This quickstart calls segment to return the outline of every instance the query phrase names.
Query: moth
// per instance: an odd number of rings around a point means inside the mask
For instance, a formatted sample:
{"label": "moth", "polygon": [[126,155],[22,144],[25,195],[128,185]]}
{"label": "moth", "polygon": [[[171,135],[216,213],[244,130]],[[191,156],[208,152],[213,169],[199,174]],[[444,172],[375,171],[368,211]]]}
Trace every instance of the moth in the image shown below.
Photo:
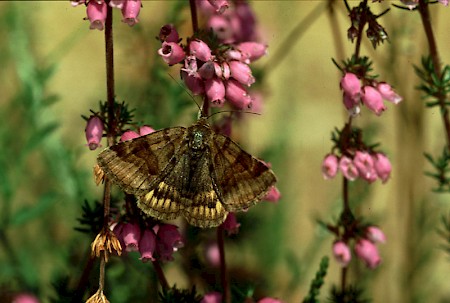
{"label": "moth", "polygon": [[228,213],[245,210],[262,199],[276,182],[275,174],[262,162],[243,150],[228,137],[213,131],[205,117],[200,117],[195,124],[187,128],[183,127],[166,128],[141,137],[119,143],[103,150],[97,157],[98,164],[105,174],[124,191],[137,197],[138,207],[145,213],[161,220],[173,219],[181,215],[185,217],[189,224],[202,228],[219,226],[225,219]]}

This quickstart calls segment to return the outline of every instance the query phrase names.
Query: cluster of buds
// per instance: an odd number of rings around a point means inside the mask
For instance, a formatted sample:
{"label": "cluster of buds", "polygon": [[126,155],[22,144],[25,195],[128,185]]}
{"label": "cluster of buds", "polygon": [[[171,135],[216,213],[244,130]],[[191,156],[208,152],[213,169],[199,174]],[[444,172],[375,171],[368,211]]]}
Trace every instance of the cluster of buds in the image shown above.
{"label": "cluster of buds", "polygon": [[[374,226],[370,226],[365,229],[364,237],[357,239],[353,249],[356,255],[359,259],[365,263],[368,268],[373,269],[377,267],[380,264],[381,260],[376,244],[379,243],[386,243],[386,238],[384,234],[378,227]],[[337,261],[342,267],[346,267],[350,262],[352,257],[351,250],[348,244],[348,241],[339,240],[334,243],[332,249],[334,257]]]}
{"label": "cluster of buds", "polygon": [[[223,302],[222,297],[223,297],[221,293],[219,292],[208,292],[210,293],[206,293],[200,302],[201,303],[219,303]],[[268,297],[266,297],[257,301],[257,303],[284,303],[280,300]],[[248,297],[248,301],[246,298],[245,302],[256,302]]]}
{"label": "cluster of buds", "polygon": [[113,228],[113,230],[125,251],[139,251],[143,262],[153,261],[157,259],[164,261],[169,261],[173,260],[172,253],[184,245],[181,235],[175,225],[167,224],[159,224],[150,229],[142,229],[137,223],[118,223]]}
{"label": "cluster of buds", "polygon": [[188,41],[187,46],[183,47],[179,42],[179,37],[173,25],[166,25],[162,27],[159,36],[163,45],[157,52],[167,64],[171,65],[182,63],[181,74],[186,86],[191,90],[194,95],[204,94],[213,105],[217,107],[223,106],[225,100],[229,101],[233,106],[239,109],[250,108],[254,99],[248,93],[245,87],[251,86],[255,81],[250,68],[249,63],[261,57],[266,54],[266,46],[256,42],[245,42],[234,45],[218,45],[216,49],[212,50],[206,42],[199,39],[193,39]]}
{"label": "cluster of buds", "polygon": [[376,82],[372,80],[370,84],[362,85],[360,79],[354,73],[346,72],[340,82],[340,86],[343,91],[343,102],[350,115],[354,116],[360,114],[360,104],[364,104],[366,107],[377,115],[380,115],[386,108],[383,99],[390,102],[397,104],[402,101],[402,97],[396,93],[388,83],[384,82]]}
{"label": "cluster of buds", "polygon": [[374,182],[378,177],[384,184],[389,179],[392,168],[389,160],[383,153],[371,153],[364,151],[359,151],[359,150],[354,153],[353,159],[350,156],[344,155],[339,158],[333,154],[326,155],[322,164],[322,174],[325,179],[329,179],[334,178],[339,169],[346,179],[353,181],[358,178],[361,178],[370,183]]}
{"label": "cluster of buds", "polygon": [[355,38],[359,36],[359,31],[363,28],[366,22],[368,23],[368,28],[365,33],[375,49],[377,45],[384,42],[386,40],[388,40],[388,36],[384,28],[379,24],[377,20],[378,16],[374,15],[369,8],[366,3],[362,1],[360,5],[351,9],[349,16],[351,20],[351,25],[347,32],[348,38],[353,42]]}
{"label": "cluster of buds", "polygon": [[134,26],[135,24],[139,22],[138,17],[141,7],[141,0],[110,0],[108,3],[103,0],[73,0],[71,2],[72,6],[77,6],[81,4],[85,4],[87,8],[86,9],[87,16],[86,19],[90,21],[90,29],[104,30],[105,21],[107,16],[107,6],[113,7],[121,10],[122,16],[122,21],[130,26]]}

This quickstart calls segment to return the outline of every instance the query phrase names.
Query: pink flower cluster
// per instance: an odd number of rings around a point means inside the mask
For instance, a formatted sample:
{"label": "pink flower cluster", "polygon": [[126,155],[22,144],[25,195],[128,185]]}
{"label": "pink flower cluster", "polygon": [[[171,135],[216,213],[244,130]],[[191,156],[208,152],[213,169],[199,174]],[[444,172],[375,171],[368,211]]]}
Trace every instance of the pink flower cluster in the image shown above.
{"label": "pink flower cluster", "polygon": [[[71,2],[72,6],[77,6],[84,3],[87,7],[86,11],[87,15],[87,18],[90,22],[90,29],[103,30],[105,22],[107,15],[107,3],[103,0],[73,0]],[[138,17],[141,7],[141,0],[110,0],[108,5],[114,8],[120,9],[122,13],[122,21],[130,26],[134,26],[135,24],[139,22]]]}
{"label": "pink flower cluster", "polygon": [[364,151],[356,151],[352,159],[351,157],[344,155],[339,158],[333,154],[326,155],[322,164],[322,174],[325,179],[329,179],[334,178],[339,170],[348,180],[352,181],[360,177],[370,183],[374,182],[378,177],[384,184],[389,179],[392,168],[389,160],[383,153],[371,153]]}
{"label": "pink flower cluster", "polygon": [[[354,247],[354,251],[356,255],[359,259],[365,263],[368,268],[373,269],[379,265],[381,261],[378,250],[375,243],[386,243],[386,238],[383,232],[377,227],[373,226],[368,226],[365,232],[365,236],[357,240]],[[343,267],[347,266],[351,260],[352,256],[351,254],[351,250],[347,243],[341,240],[334,242],[332,250],[333,254],[338,263]]]}
{"label": "pink flower cluster", "polygon": [[346,72],[340,82],[340,86],[343,91],[343,102],[350,115],[354,116],[360,114],[360,103],[364,104],[366,107],[377,115],[381,115],[381,113],[387,109],[383,101],[383,99],[396,104],[402,101],[402,97],[397,94],[387,82],[374,82],[369,85],[362,86],[359,78],[355,74]]}
{"label": "pink flower cluster", "polygon": [[196,0],[200,11],[204,13],[207,17],[206,28],[211,28],[221,43],[235,43],[251,41],[258,41],[258,34],[256,30],[256,18],[249,4],[245,1],[234,1],[230,4],[226,1],[212,1]]}
{"label": "pink flower cluster", "polygon": [[143,262],[153,261],[157,259],[164,261],[169,261],[173,260],[173,252],[177,251],[178,248],[183,247],[184,243],[180,234],[176,226],[169,224],[162,224],[156,225],[151,229],[146,229],[142,230],[138,224],[134,223],[119,223],[113,227],[113,231],[119,240],[123,250],[128,252],[133,251],[139,251]]}
{"label": "pink flower cluster", "polygon": [[190,40],[185,47],[179,43],[179,36],[175,28],[171,25],[166,25],[162,27],[159,36],[162,42],[162,46],[157,52],[167,64],[171,65],[182,63],[181,74],[186,85],[192,92],[195,95],[205,94],[208,99],[214,106],[219,107],[223,106],[225,100],[229,101],[235,108],[242,109],[251,107],[253,99],[248,93],[245,87],[251,86],[255,81],[250,68],[248,64],[266,54],[266,46],[256,42],[245,42],[234,45],[220,45],[216,50],[211,50],[207,43],[199,39]]}
{"label": "pink flower cluster", "polygon": [[[221,303],[222,301],[222,294],[219,292],[211,292],[206,294],[205,294],[203,298],[200,302],[201,303]],[[284,303],[280,300],[268,297],[266,297],[257,301],[257,303]]]}

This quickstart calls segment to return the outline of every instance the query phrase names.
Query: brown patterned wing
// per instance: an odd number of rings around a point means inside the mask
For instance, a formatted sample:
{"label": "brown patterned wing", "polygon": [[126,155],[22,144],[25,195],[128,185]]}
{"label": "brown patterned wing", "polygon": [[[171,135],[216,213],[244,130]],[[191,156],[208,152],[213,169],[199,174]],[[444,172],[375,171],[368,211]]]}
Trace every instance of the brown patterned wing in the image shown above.
{"label": "brown patterned wing", "polygon": [[204,228],[218,226],[224,221],[228,213],[224,208],[217,195],[213,185],[213,181],[209,170],[210,164],[210,159],[208,151],[199,155],[193,155],[187,146],[183,149],[172,158],[174,165],[165,169],[161,174],[159,178],[159,184],[145,195],[139,197],[138,202],[138,206],[146,213],[160,219],[172,219],[181,214],[186,218],[189,224]]}
{"label": "brown patterned wing", "polygon": [[261,161],[255,158],[243,150],[234,142],[229,138],[219,134],[215,134],[210,150],[213,167],[212,175],[218,188],[219,195],[223,196],[219,199],[223,201],[225,210],[230,212],[242,210],[255,204],[262,199],[276,182],[276,178],[272,171]]}
{"label": "brown patterned wing", "polygon": [[183,146],[183,139],[186,134],[186,128],[180,127],[174,127],[161,130],[139,138],[119,143],[108,148],[101,152],[98,156],[97,161],[100,167],[111,180],[122,188],[126,192],[130,194],[141,195],[147,194],[155,185],[158,177],[168,166],[172,165],[171,159]]}

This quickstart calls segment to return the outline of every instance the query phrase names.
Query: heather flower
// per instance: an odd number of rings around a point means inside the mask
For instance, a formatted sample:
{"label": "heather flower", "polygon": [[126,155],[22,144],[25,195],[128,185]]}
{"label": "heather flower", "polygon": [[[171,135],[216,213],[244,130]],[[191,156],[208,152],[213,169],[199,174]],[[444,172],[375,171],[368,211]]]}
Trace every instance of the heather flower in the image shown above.
{"label": "heather flower", "polygon": [[351,98],[355,98],[358,97],[361,91],[361,86],[360,81],[356,75],[352,73],[346,73],[343,77],[340,82],[341,89],[343,90],[345,94]]}
{"label": "heather flower", "polygon": [[352,160],[348,157],[346,156],[342,156],[339,162],[339,168],[342,173],[344,177],[351,181],[355,180],[358,176],[358,171]]}
{"label": "heather flower", "polygon": [[366,266],[372,269],[376,268],[380,263],[381,259],[379,255],[377,247],[370,241],[366,239],[361,239],[357,241],[357,242],[354,249],[357,256],[360,259],[366,264]]}
{"label": "heather flower", "polygon": [[343,101],[344,105],[346,108],[349,115],[355,117],[353,116],[357,116],[360,112],[360,108],[359,103],[360,98],[359,95],[353,97],[345,93],[344,93],[343,97]]}
{"label": "heather flower", "polygon": [[229,64],[226,62],[222,62],[221,68],[222,72],[222,77],[227,80],[230,78],[231,74],[231,70]]}
{"label": "heather flower", "polygon": [[241,53],[242,54],[241,61],[248,63],[258,59],[267,54],[267,45],[261,43],[255,42],[241,42],[243,43],[239,43],[236,47]]}
{"label": "heather flower", "polygon": [[226,219],[222,224],[223,229],[226,230],[228,235],[237,234],[239,230],[240,225],[241,224],[237,222],[237,219],[235,213],[229,212]]}
{"label": "heather flower", "polygon": [[180,70],[185,72],[190,76],[199,76],[198,71],[197,59],[195,56],[191,55],[190,56],[186,56],[186,57],[184,60],[184,67]]}
{"label": "heather flower", "polygon": [[255,41],[257,40],[256,23],[256,18],[254,13],[250,5],[245,1],[236,1],[234,11],[228,10],[227,13],[230,12],[229,16],[231,27],[232,25],[235,41],[233,42]]}
{"label": "heather flower", "polygon": [[372,242],[374,243],[381,242],[379,243],[384,243],[386,242],[386,238],[385,234],[381,231],[381,229],[375,226],[368,226],[366,230],[366,238]]}
{"label": "heather flower", "polygon": [[199,76],[191,75],[184,71],[181,71],[181,76],[184,81],[185,84],[192,93],[194,95],[199,95],[204,93],[205,92],[204,83],[202,79]]}
{"label": "heather flower", "polygon": [[281,196],[281,194],[278,189],[274,186],[272,186],[269,191],[264,197],[265,198],[261,199],[269,202],[277,203],[280,200]]}
{"label": "heather flower", "polygon": [[364,86],[362,90],[362,100],[363,104],[377,115],[381,115],[381,114],[386,108],[383,102],[382,97],[378,90],[371,86]]}
{"label": "heather flower", "polygon": [[200,302],[201,303],[222,303],[222,294],[218,292],[212,292],[205,294],[203,298]]}
{"label": "heather flower", "polygon": [[215,9],[217,13],[222,14],[229,6],[228,1],[226,0],[208,0],[208,1]]}
{"label": "heather flower", "polygon": [[209,61],[205,63],[198,69],[198,75],[203,79],[209,79],[213,78],[216,74],[216,69],[215,64],[217,63],[210,61]]}
{"label": "heather flower", "polygon": [[252,98],[250,97],[245,89],[240,83],[233,79],[229,79],[228,81],[225,81],[225,95],[226,99],[232,103],[235,107],[239,109],[250,108],[252,104]]}
{"label": "heather flower", "polygon": [[16,295],[12,302],[13,303],[39,303],[39,301],[34,295],[23,293]]}
{"label": "heather flower", "polygon": [[103,30],[104,28],[105,21],[107,16],[107,5],[105,2],[89,1],[89,2],[86,9],[87,15],[87,17],[90,22],[90,29],[94,29]]}
{"label": "heather flower", "polygon": [[144,136],[154,132],[155,130],[149,126],[145,125],[139,128],[139,134],[140,136]]}
{"label": "heather flower", "polygon": [[134,131],[130,130],[126,130],[121,136],[120,141],[126,141],[134,139],[139,137],[140,135]]}
{"label": "heather flower", "polygon": [[158,51],[158,53],[167,64],[172,65],[176,64],[182,61],[185,57],[185,55],[184,51],[181,46],[174,42],[163,42],[161,47]]}
{"label": "heather flower", "polygon": [[374,161],[374,168],[378,177],[382,180],[382,183],[385,183],[389,179],[392,168],[389,160],[384,154],[380,153],[377,153],[373,155]]}
{"label": "heather flower", "polygon": [[222,106],[225,100],[225,88],[224,84],[222,80],[216,77],[215,77],[211,79],[206,79],[204,83],[205,85],[205,90],[208,100],[218,107]]}
{"label": "heather flower", "polygon": [[167,224],[162,224],[158,226],[157,235],[156,250],[160,259],[164,261],[168,261],[173,260],[172,254],[184,245],[181,235],[175,225]]}
{"label": "heather flower", "polygon": [[141,0],[126,0],[123,4],[122,8],[121,9],[123,18],[122,21],[130,26],[134,26],[135,24],[139,22],[138,17],[141,7]]}
{"label": "heather flower", "polygon": [[212,55],[211,50],[207,44],[201,40],[194,40],[189,43],[189,49],[190,55],[194,56],[198,59],[205,62],[210,60]]}
{"label": "heather flower", "polygon": [[87,142],[87,144],[90,150],[94,150],[98,148],[100,145],[101,147],[100,142],[102,138],[104,126],[103,127],[103,122],[98,116],[94,115],[93,115],[89,117],[85,130],[85,134]]}
{"label": "heather flower", "polygon": [[372,157],[369,153],[360,151],[356,151],[353,161],[353,163],[356,167],[358,170],[358,175],[362,178],[369,182],[369,183],[375,181],[377,177],[377,175],[374,168],[374,162]]}
{"label": "heather flower", "polygon": [[346,267],[349,263],[351,260],[351,253],[350,249],[348,245],[342,241],[338,241],[333,244],[333,249],[332,247],[333,254],[336,260],[342,267]]}
{"label": "heather flower", "polygon": [[144,263],[150,260],[153,261],[155,260],[154,255],[153,256],[156,246],[156,236],[153,230],[151,230],[145,229],[140,239],[139,244],[139,251],[141,256],[140,261],[141,259]]}
{"label": "heather flower", "polygon": [[241,83],[245,85],[250,86],[255,82],[255,78],[252,75],[252,73],[250,67],[246,64],[242,62],[238,61],[231,61],[227,63],[230,65],[231,77],[235,79]]}
{"label": "heather flower", "polygon": [[338,169],[338,157],[333,154],[328,154],[324,159],[322,165],[322,172],[324,179],[331,179],[335,177],[337,173]]}
{"label": "heather flower", "polygon": [[174,25],[172,24],[167,24],[160,28],[159,39],[162,41],[169,42],[173,42],[177,43],[179,40],[179,35]]}
{"label": "heather flower", "polygon": [[141,232],[140,228],[137,224],[133,223],[125,223],[122,229],[121,236],[125,245],[125,250],[129,252],[132,251],[137,251],[141,234]]}
{"label": "heather flower", "polygon": [[395,92],[389,84],[384,82],[381,82],[377,84],[376,88],[383,98],[384,99],[395,104],[397,104],[401,102],[402,101],[402,97]]}

